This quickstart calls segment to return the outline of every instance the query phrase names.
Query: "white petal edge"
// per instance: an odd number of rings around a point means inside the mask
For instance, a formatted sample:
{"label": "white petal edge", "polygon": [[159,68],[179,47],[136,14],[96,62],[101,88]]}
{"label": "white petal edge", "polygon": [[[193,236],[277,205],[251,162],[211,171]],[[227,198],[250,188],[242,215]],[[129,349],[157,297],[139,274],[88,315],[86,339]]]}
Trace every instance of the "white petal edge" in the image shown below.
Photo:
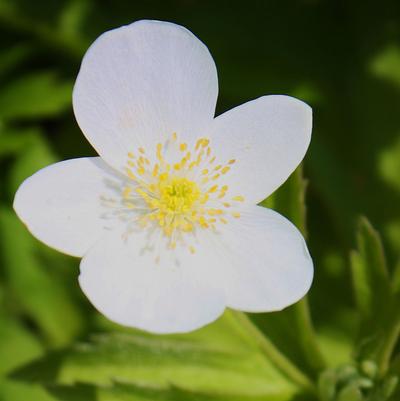
{"label": "white petal edge", "polygon": [[311,139],[312,121],[312,110],[307,104],[292,97],[281,95],[269,95],[248,102],[222,114],[215,119],[211,128],[210,136],[212,146],[221,162],[232,159],[236,160],[231,172],[224,177],[225,184],[229,185],[231,192],[245,197],[246,201],[255,204],[260,202],[276,190],[289,176],[301,162],[307,150]]}
{"label": "white petal edge", "polygon": [[126,161],[127,153],[141,147],[154,152],[157,143],[165,140],[176,132],[181,139],[194,138],[203,135],[213,119],[218,92],[218,80],[215,64],[206,46],[189,31],[181,26],[172,23],[157,21],[143,20],[104,33],[91,45],[83,59],[73,92],[73,107],[78,124],[89,141],[103,159],[115,168],[122,169]]}
{"label": "white petal edge", "polygon": [[223,313],[225,306],[223,291],[213,284],[213,272],[206,254],[194,255],[183,249],[177,254],[160,246],[160,260],[156,262],[158,252],[148,247],[146,232],[132,233],[125,242],[115,231],[108,236],[95,245],[82,260],[79,281],[81,288],[93,305],[110,320],[126,326],[138,328],[149,332],[161,334],[188,332],[199,328],[215,320]]}
{"label": "white petal edge", "polygon": [[222,281],[218,284],[225,290],[227,306],[239,310],[249,312],[267,312],[280,310],[294,303],[303,297],[310,288],[313,277],[313,264],[303,237],[299,231],[289,220],[272,210],[257,206],[248,206],[241,211],[241,217],[220,228],[218,238],[207,237],[215,243],[209,246],[216,250],[217,254],[213,263],[219,265],[220,274],[216,275]]}
{"label": "white petal edge", "polygon": [[23,182],[16,193],[14,200],[14,209],[19,217],[35,237],[49,246],[72,256],[81,257],[98,239],[104,232],[107,224],[102,217],[105,210],[100,201],[100,196],[108,193],[110,189],[106,184],[107,179],[118,179],[116,173],[112,170],[99,158],[80,158],[63,161],[49,166],[40,170]]}

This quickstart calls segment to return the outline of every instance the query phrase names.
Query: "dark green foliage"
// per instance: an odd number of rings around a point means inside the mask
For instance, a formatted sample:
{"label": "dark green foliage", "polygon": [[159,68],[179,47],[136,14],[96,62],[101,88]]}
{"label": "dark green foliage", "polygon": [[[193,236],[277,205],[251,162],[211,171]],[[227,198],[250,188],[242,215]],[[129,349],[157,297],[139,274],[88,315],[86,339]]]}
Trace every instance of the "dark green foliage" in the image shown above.
{"label": "dark green foliage", "polygon": [[[400,369],[397,340],[400,329],[400,34],[400,2],[298,0],[294,1],[172,1],[16,0],[0,0],[0,401],[284,401],[366,401],[400,400],[397,379]],[[313,396],[266,357],[255,340],[243,331],[230,312],[211,326],[189,335],[153,336],[113,325],[101,318],[82,295],[77,284],[79,261],[62,255],[38,243],[19,222],[12,209],[13,196],[21,181],[39,169],[58,160],[95,154],[82,135],[72,115],[71,92],[81,58],[91,42],[103,31],[144,18],[162,19],[186,25],[208,45],[216,61],[220,80],[219,113],[260,95],[275,93],[293,95],[309,103],[315,112],[312,144],[303,164],[274,195],[262,203],[286,215],[306,235],[315,264],[315,281],[308,298],[282,312],[251,317],[273,346],[315,385]]]}

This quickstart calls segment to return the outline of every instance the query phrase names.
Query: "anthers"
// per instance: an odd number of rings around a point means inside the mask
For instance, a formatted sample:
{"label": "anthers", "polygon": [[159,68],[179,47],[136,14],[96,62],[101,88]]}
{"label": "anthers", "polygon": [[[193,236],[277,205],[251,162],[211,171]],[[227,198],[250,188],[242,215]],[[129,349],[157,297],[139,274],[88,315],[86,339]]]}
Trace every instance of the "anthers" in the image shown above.
{"label": "anthers", "polygon": [[[175,248],[178,242],[184,242],[185,233],[192,233],[197,229],[206,229],[215,230],[217,224],[228,224],[230,217],[239,218],[240,214],[234,207],[240,203],[244,202],[244,196],[238,195],[228,198],[229,186],[219,183],[235,164],[236,160],[231,158],[226,164],[217,164],[210,145],[210,140],[204,137],[200,138],[190,147],[187,143],[178,141],[178,136],[175,132],[165,143],[157,143],[153,157],[148,157],[147,152],[143,147],[139,147],[136,152],[129,151],[125,169],[127,175],[130,179],[122,189],[122,200],[125,207],[138,211],[136,219],[139,225],[144,228],[152,225],[158,226],[168,239],[168,245],[171,249]],[[193,255],[196,249],[190,244],[189,250]]]}

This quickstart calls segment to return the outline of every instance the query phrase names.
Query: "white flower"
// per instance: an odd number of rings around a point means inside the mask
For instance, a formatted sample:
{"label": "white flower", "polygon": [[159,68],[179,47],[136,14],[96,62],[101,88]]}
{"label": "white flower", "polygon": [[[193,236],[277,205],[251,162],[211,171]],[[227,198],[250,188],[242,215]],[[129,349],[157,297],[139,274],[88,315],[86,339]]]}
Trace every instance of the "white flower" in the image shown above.
{"label": "white flower", "polygon": [[304,157],[311,137],[312,115],[309,105],[288,96],[265,96],[242,105],[214,118],[218,87],[216,67],[206,46],[187,30],[175,24],[155,21],[140,21],[105,33],[98,38],[86,53],[73,91],[73,104],[76,118],[83,132],[100,156],[63,161],[42,169],[24,182],[15,196],[14,209],[35,237],[62,252],[82,258],[79,281],[81,288],[95,307],[110,319],[121,324],[159,333],[184,332],[196,329],[214,320],[228,307],[251,312],[279,310],[297,301],[309,290],[313,274],[312,262],[302,235],[288,220],[275,212],[256,205],[283,183]]}

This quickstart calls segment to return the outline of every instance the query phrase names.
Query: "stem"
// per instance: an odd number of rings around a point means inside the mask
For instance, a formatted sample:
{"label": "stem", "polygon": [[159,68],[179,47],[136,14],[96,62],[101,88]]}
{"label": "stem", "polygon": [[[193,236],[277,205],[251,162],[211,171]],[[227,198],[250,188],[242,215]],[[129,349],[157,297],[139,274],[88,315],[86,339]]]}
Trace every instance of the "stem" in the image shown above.
{"label": "stem", "polygon": [[303,354],[306,359],[308,364],[313,371],[313,372],[317,373],[326,368],[326,363],[320,349],[316,336],[311,317],[308,299],[308,297],[305,297],[293,306],[293,309],[296,321],[296,329]]}
{"label": "stem", "polygon": [[313,384],[308,377],[301,372],[285,355],[281,353],[273,343],[266,337],[264,335],[245,313],[237,311],[232,311],[232,313],[236,319],[240,324],[256,343],[257,346],[262,353],[289,379],[293,382],[309,392],[315,393],[315,389]]}
{"label": "stem", "polygon": [[[310,368],[317,374],[326,367],[326,364],[318,343],[314,327],[312,321],[308,298],[306,295],[305,297],[293,306],[294,317],[296,322],[296,331],[298,334],[299,341],[302,352]],[[297,200],[293,206],[291,212],[295,223],[305,238],[307,238],[306,221],[306,210],[305,199],[307,183],[303,176],[303,168],[301,164],[293,174],[292,193],[292,197]]]}

